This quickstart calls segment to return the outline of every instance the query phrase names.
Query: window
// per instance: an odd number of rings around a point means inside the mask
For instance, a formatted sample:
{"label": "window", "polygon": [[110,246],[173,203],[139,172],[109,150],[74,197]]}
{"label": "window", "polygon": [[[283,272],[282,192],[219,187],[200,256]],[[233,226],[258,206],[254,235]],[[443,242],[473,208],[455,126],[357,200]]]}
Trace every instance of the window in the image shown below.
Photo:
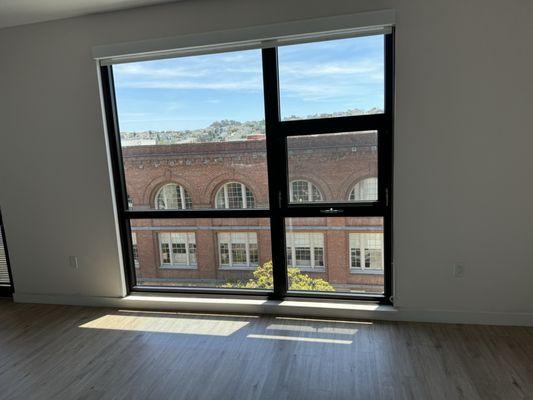
{"label": "window", "polygon": [[327,41],[281,46],[278,51],[281,116],[283,120],[291,120],[315,118],[329,118],[343,116],[352,116],[384,113],[384,76],[385,78],[383,44],[384,38],[381,34],[369,36]]}
{"label": "window", "polygon": [[156,196],[156,209],[187,209],[192,207],[192,202],[190,197],[186,190],[182,186],[175,184],[166,184],[159,190]]}
{"label": "window", "polygon": [[296,180],[291,182],[290,187],[290,201],[293,202],[299,203],[318,202],[323,200],[322,194],[319,190],[315,185],[308,181],[302,180]]}
{"label": "window", "polygon": [[259,261],[258,256],[257,233],[235,232],[228,233],[224,232],[222,233],[218,233],[219,254],[220,266],[222,268],[255,268]]}
{"label": "window", "polygon": [[11,277],[9,261],[7,245],[5,239],[4,229],[1,212],[0,213],[0,296],[11,295],[13,291],[13,284],[11,280]]}
{"label": "window", "polygon": [[[157,53],[103,60],[100,70],[110,142],[119,219],[129,290],[161,288],[177,292],[221,293],[266,295],[280,299],[295,295],[366,299],[388,302],[391,295],[391,202],[393,130],[393,30],[386,27],[354,32],[354,37],[343,31],[343,39],[329,35],[323,43],[307,35],[304,43],[290,42],[296,38],[267,42],[271,47],[238,51],[225,46],[219,52],[213,45],[198,52],[181,48],[174,58],[170,51],[160,60]],[[136,200],[132,210],[127,198]],[[361,276],[366,272],[376,276]]]}
{"label": "window", "polygon": [[324,261],[324,235],[321,233],[298,233],[288,232],[286,236],[287,250],[287,265],[290,267],[295,267],[304,270],[312,270],[314,269],[323,270],[325,266]]}
{"label": "window", "polygon": [[383,235],[380,233],[350,233],[349,237],[350,249],[350,269],[355,272],[360,271],[367,271],[376,270],[380,272],[383,270]]}
{"label": "window", "polygon": [[162,233],[159,233],[159,238],[161,258],[161,267],[196,267],[196,241],[195,234],[191,232],[166,232]]}
{"label": "window", "polygon": [[378,199],[378,185],[377,178],[367,178],[355,184],[355,185],[350,193],[349,198],[350,201],[374,201]]}
{"label": "window", "polygon": [[238,209],[247,208],[255,208],[255,200],[252,192],[244,184],[236,182],[231,182],[223,185],[218,191],[216,195],[216,208]]}
{"label": "window", "polygon": [[137,243],[137,237],[136,233],[133,232],[132,235],[132,247],[134,264],[136,268],[139,268],[138,246]]}

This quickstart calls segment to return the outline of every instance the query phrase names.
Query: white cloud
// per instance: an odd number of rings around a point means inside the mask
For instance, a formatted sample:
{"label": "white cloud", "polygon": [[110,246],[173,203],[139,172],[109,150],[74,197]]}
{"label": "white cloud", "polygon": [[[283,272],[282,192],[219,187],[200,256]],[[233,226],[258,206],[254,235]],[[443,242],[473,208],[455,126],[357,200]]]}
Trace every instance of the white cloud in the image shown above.
{"label": "white cloud", "polygon": [[[237,53],[229,53],[117,65],[115,75],[118,88],[175,90],[208,90],[228,92],[258,92],[262,91],[261,60],[258,51],[246,51]],[[290,57],[280,57],[280,87],[284,96],[309,101],[327,101],[331,99],[353,96],[357,92],[373,97],[383,82],[383,57],[379,54],[367,54],[363,57],[351,51],[332,53],[328,59],[320,53],[305,53],[291,52]],[[332,46],[334,43],[325,43],[324,46]],[[216,102],[211,100],[206,100],[207,104]]]}
{"label": "white cloud", "polygon": [[169,80],[158,80],[130,81],[122,83],[122,87],[142,89],[162,89],[185,90],[198,90],[203,89],[214,90],[247,91],[256,91],[262,88],[261,82],[255,80],[239,81],[216,81],[207,79],[198,81],[186,80],[173,81]]}

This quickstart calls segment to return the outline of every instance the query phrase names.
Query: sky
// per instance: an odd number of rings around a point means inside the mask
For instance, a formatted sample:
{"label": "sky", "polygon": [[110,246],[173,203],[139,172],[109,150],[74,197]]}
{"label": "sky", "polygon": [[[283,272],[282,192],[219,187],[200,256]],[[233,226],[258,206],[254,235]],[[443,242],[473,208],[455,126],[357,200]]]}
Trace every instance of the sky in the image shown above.
{"label": "sky", "polygon": [[[264,119],[261,50],[242,51],[120,64],[113,66],[120,131],[125,132],[180,130],[204,128],[215,121],[230,119],[244,122]],[[384,66],[383,35],[379,35],[278,47],[281,114],[283,119],[293,115],[304,118],[315,113],[331,113],[356,108],[367,110],[375,107],[383,108]]]}

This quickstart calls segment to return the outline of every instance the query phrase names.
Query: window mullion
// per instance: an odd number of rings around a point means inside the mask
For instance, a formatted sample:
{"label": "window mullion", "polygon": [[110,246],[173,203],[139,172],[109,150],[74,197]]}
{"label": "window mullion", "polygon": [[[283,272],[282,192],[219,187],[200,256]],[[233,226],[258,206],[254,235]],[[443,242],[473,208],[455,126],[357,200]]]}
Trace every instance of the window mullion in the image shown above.
{"label": "window mullion", "polygon": [[233,238],[231,233],[227,236],[229,236],[228,245],[228,252],[229,266],[232,267],[233,267]]}
{"label": "window mullion", "polygon": [[187,233],[185,233],[185,243],[186,261],[186,265],[191,265],[189,255],[189,234]]}
{"label": "window mullion", "polygon": [[182,209],[186,209],[185,194],[184,188],[180,185],[179,187],[180,193],[180,197],[181,205]]}
{"label": "window mullion", "polygon": [[224,208],[231,208],[229,207],[229,203],[228,190],[227,185],[226,183],[223,187],[224,199]]}
{"label": "window mullion", "polygon": [[246,265],[249,266],[250,264],[250,257],[249,248],[250,242],[249,233],[247,233],[246,236],[245,246],[246,260]]}
{"label": "window mullion", "polygon": [[243,206],[243,208],[247,208],[246,190],[246,189],[245,185],[241,183],[240,185],[241,189],[241,199]]}

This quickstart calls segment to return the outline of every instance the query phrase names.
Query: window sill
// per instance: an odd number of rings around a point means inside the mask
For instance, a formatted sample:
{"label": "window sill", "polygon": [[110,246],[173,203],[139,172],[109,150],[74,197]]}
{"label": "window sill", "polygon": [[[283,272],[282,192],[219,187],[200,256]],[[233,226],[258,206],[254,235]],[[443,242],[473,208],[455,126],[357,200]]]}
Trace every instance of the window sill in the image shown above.
{"label": "window sill", "polygon": [[257,269],[258,267],[258,265],[254,266],[219,266],[219,268],[218,269],[222,271],[230,271],[234,270],[237,271],[241,270],[246,271],[253,271]]}
{"label": "window sill", "polygon": [[194,265],[161,265],[160,264],[159,269],[166,270],[196,270],[198,266]]}
{"label": "window sill", "polygon": [[393,319],[396,312],[393,306],[377,304],[373,302],[355,301],[345,301],[333,299],[324,300],[318,299],[304,299],[270,300],[263,298],[231,298],[216,296],[180,295],[160,293],[146,293],[132,292],[130,295],[120,300],[121,306],[126,308],[182,311],[195,312],[251,314],[269,314],[291,316],[328,318],[340,318]]}
{"label": "window sill", "polygon": [[359,274],[359,275],[363,274],[366,275],[382,275],[384,274],[383,270],[373,269],[375,270],[370,269],[368,270],[351,268],[350,270],[350,274],[354,274],[355,275]]}
{"label": "window sill", "polygon": [[299,266],[301,267],[289,267],[292,268],[296,268],[300,270],[301,272],[318,273],[323,273],[327,270],[326,269],[325,267],[303,267]]}

